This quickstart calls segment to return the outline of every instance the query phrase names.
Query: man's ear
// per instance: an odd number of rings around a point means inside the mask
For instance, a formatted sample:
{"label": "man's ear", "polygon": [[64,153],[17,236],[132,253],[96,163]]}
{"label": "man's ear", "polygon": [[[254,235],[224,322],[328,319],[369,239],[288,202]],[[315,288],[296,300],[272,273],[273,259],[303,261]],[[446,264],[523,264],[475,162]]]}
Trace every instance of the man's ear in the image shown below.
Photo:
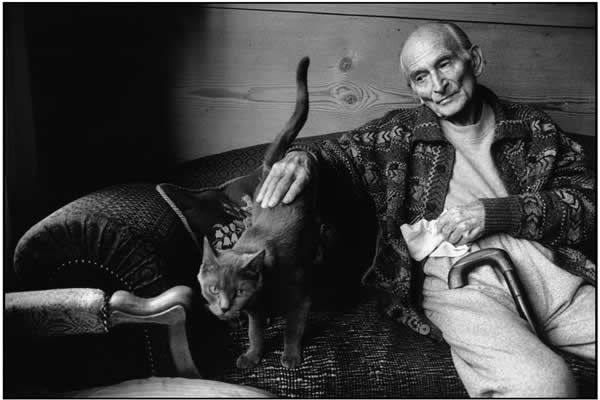
{"label": "man's ear", "polygon": [[265,262],[265,256],[266,252],[264,249],[258,252],[248,255],[248,260],[242,269],[243,269],[244,273],[247,273],[251,275],[257,275],[262,272]]}
{"label": "man's ear", "polygon": [[479,46],[475,45],[470,50],[472,61],[472,66],[475,77],[479,77],[483,71],[484,66],[485,62],[482,51]]}

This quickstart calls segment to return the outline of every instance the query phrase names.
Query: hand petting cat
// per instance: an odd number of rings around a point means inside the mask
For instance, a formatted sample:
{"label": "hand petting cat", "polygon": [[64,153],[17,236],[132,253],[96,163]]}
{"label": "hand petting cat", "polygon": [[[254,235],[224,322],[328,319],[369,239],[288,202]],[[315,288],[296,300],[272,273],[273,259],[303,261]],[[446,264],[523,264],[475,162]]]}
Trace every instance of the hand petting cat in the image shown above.
{"label": "hand petting cat", "polygon": [[301,151],[294,151],[289,153],[282,159],[274,164],[260,189],[256,199],[256,202],[261,204],[261,208],[270,208],[278,205],[281,201],[285,204],[291,203],[314,178],[315,170],[314,160],[308,153]]}

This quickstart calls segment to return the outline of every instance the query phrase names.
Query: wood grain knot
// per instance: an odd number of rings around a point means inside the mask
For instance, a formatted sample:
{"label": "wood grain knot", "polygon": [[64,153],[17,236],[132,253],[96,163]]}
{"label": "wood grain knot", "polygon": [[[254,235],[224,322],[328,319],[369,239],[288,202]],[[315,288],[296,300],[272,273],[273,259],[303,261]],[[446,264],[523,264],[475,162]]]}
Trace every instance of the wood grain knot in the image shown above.
{"label": "wood grain knot", "polygon": [[334,92],[336,97],[344,103],[349,105],[353,105],[358,103],[362,100],[361,91],[359,87],[351,87],[346,85],[343,85],[336,87]]}
{"label": "wood grain knot", "polygon": [[356,95],[352,94],[347,94],[343,96],[343,101],[350,105],[354,104],[358,101],[358,97]]}
{"label": "wood grain knot", "polygon": [[339,64],[339,68],[342,72],[346,72],[350,70],[352,67],[353,62],[351,57],[346,56],[342,58]]}

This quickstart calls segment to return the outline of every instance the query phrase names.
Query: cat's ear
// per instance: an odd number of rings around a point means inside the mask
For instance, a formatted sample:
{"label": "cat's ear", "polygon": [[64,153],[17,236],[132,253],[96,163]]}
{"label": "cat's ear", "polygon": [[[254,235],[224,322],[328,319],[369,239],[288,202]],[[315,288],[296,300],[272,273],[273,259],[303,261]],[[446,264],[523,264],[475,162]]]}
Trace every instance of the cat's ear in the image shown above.
{"label": "cat's ear", "polygon": [[210,244],[210,243],[206,237],[204,237],[203,252],[203,264],[210,263],[214,263],[217,257]]}
{"label": "cat's ear", "polygon": [[256,276],[263,271],[265,260],[265,255],[266,251],[264,249],[258,252],[248,255],[248,260],[242,269],[244,273],[246,273],[252,276]]}

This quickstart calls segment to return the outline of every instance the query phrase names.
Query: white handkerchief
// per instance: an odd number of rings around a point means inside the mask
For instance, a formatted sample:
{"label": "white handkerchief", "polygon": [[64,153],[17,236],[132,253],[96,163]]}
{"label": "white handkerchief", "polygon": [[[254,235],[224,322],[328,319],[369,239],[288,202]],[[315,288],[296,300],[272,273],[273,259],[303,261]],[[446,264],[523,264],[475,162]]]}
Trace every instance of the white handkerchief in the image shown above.
{"label": "white handkerchief", "polygon": [[437,230],[437,220],[428,221],[423,219],[411,225],[405,224],[400,227],[403,236],[408,246],[409,253],[414,260],[420,261],[429,255],[431,257],[458,257],[467,253],[469,249],[468,245],[455,246],[443,239],[443,235]]}
{"label": "white handkerchief", "polygon": [[455,246],[448,242],[444,241],[428,256],[433,257],[459,257],[465,255],[469,250],[469,246],[465,245]]}

